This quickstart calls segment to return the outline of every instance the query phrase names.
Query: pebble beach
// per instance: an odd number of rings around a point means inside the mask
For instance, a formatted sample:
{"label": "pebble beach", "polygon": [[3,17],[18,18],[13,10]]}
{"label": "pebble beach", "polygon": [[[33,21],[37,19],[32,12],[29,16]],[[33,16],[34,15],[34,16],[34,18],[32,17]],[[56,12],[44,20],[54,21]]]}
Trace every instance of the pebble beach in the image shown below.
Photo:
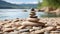
{"label": "pebble beach", "polygon": [[[24,26],[20,25],[23,23],[21,22],[28,21],[26,19],[22,19],[18,18],[9,20],[10,19],[1,20],[0,23],[0,34],[46,34],[46,33],[45,29],[50,32],[56,31],[54,32],[58,31],[59,33],[60,25],[60,18],[59,17],[57,18],[39,18],[39,22],[41,22],[45,24],[43,28],[43,26],[28,26],[24,28],[20,28]],[[38,24],[37,23],[37,25],[38,25]],[[49,29],[50,29],[50,30],[49,31]],[[47,33],[48,33],[48,32],[47,31]]]}

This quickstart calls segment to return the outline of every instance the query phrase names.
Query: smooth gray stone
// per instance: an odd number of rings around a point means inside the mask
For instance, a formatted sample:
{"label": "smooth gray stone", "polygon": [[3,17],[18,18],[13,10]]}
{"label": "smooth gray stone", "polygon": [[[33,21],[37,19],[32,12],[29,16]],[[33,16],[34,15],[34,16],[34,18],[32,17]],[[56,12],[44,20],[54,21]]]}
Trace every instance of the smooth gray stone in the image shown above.
{"label": "smooth gray stone", "polygon": [[20,32],[29,32],[29,29],[22,29],[20,30],[18,31]]}

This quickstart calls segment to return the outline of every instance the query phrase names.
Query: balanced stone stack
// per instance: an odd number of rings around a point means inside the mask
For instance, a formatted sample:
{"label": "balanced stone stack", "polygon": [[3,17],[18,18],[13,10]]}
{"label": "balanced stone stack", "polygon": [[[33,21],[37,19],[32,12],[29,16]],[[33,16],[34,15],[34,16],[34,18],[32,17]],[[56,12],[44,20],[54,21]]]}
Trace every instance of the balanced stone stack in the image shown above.
{"label": "balanced stone stack", "polygon": [[33,26],[37,26],[41,25],[42,26],[45,24],[40,22],[39,21],[38,16],[36,16],[36,11],[33,9],[32,9],[29,15],[29,19],[28,17],[25,22],[22,23],[22,25]]}
{"label": "balanced stone stack", "polygon": [[33,22],[38,22],[39,20],[37,16],[36,17],[36,12],[35,11],[31,11],[30,15],[28,16],[31,17],[27,19],[28,21]]}

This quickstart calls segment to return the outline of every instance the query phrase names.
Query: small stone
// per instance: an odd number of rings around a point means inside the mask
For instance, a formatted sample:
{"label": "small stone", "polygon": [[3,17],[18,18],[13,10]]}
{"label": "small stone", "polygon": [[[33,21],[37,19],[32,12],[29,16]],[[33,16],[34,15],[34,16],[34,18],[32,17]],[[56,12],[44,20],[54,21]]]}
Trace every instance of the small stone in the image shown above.
{"label": "small stone", "polygon": [[49,34],[49,31],[45,31],[44,34]]}
{"label": "small stone", "polygon": [[14,31],[14,28],[7,28],[3,29],[3,32],[9,32]]}
{"label": "small stone", "polygon": [[30,29],[30,32],[35,31],[35,29]]}
{"label": "small stone", "polygon": [[5,24],[6,25],[2,26],[6,28],[11,27],[11,24]]}
{"label": "small stone", "polygon": [[28,32],[22,32],[24,33],[20,33],[23,34],[31,34]]}
{"label": "small stone", "polygon": [[16,29],[19,30],[25,28],[25,26],[21,26]]}
{"label": "small stone", "polygon": [[33,29],[38,30],[39,30],[43,27],[33,27]]}
{"label": "small stone", "polygon": [[22,29],[20,30],[18,31],[20,32],[29,32],[29,29]]}
{"label": "small stone", "polygon": [[50,34],[60,34],[60,31],[50,31]]}
{"label": "small stone", "polygon": [[37,16],[35,16],[29,15],[30,18],[37,18]]}
{"label": "small stone", "polygon": [[50,31],[56,29],[55,27],[48,27],[44,28],[40,30],[35,31],[35,33],[42,33],[46,31]]}
{"label": "small stone", "polygon": [[30,13],[30,15],[37,15],[34,13]]}
{"label": "small stone", "polygon": [[60,26],[55,27],[58,29],[60,29]]}
{"label": "small stone", "polygon": [[27,26],[26,29],[32,29],[32,26]]}
{"label": "small stone", "polygon": [[3,32],[0,32],[0,34],[3,34]]}
{"label": "small stone", "polygon": [[32,32],[29,33],[31,34],[36,34],[34,31]]}
{"label": "small stone", "polygon": [[16,34],[20,33],[16,31],[15,32],[11,32],[8,34]]}
{"label": "small stone", "polygon": [[8,32],[4,32],[4,34],[8,34]]}

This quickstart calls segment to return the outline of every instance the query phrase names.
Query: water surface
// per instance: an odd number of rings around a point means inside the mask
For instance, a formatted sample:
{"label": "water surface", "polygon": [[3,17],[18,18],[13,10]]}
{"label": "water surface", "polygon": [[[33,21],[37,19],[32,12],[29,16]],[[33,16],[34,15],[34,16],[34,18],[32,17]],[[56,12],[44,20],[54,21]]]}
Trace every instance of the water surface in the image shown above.
{"label": "water surface", "polygon": [[[30,9],[0,9],[0,20],[6,19],[10,19],[19,18],[28,18],[29,17]],[[37,16],[39,17],[43,14],[45,13],[41,12],[37,12]],[[22,11],[27,10],[27,12],[24,12]]]}

